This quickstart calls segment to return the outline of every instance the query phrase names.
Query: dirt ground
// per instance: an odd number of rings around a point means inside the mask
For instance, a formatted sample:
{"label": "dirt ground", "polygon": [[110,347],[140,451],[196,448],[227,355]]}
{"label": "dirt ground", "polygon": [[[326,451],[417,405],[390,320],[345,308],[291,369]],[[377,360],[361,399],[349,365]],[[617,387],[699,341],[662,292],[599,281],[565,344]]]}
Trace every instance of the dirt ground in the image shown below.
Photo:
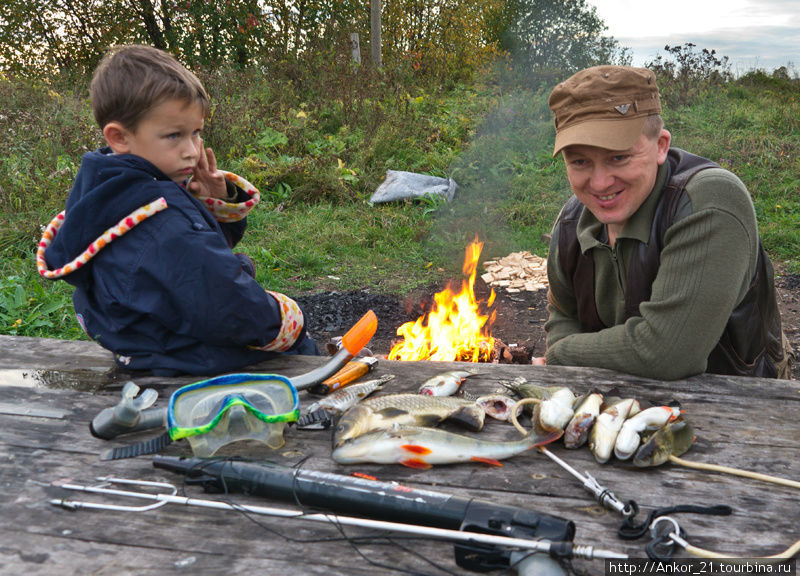
{"label": "dirt ground", "polygon": [[[406,322],[415,320],[429,308],[433,295],[445,286],[432,286],[405,298],[371,292],[367,290],[347,292],[331,292],[297,297],[309,320],[308,327],[320,345],[321,350],[325,353],[325,346],[333,336],[341,336],[369,309],[373,309],[378,318],[378,330],[368,346],[375,355],[387,355],[395,339],[397,327]],[[498,312],[491,331],[492,335],[506,343],[532,347],[534,355],[539,356],[545,353],[544,323],[547,317],[546,300],[546,291],[510,293],[496,289],[497,296],[493,308]],[[800,354],[800,274],[779,276],[776,280],[779,307],[785,332],[796,354]],[[475,288],[477,298],[485,300],[489,293],[489,288],[478,279]],[[800,362],[796,362],[793,371],[794,379],[800,379]]]}

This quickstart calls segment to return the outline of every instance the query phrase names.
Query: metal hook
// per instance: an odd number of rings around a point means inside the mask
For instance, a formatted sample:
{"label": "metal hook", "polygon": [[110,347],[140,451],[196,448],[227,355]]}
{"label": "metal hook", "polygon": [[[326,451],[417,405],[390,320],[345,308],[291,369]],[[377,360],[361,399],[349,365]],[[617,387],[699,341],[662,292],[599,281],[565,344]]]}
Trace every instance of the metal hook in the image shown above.
{"label": "metal hook", "polygon": [[[662,516],[653,520],[650,526],[650,530],[652,538],[658,538],[663,535],[657,530],[657,526],[660,522],[665,520],[671,523],[674,528],[674,531],[670,533],[666,533],[670,536],[671,541],[673,535],[677,536],[680,534],[681,530],[679,525],[675,519],[669,516]],[[671,546],[675,543],[674,540],[669,544]]]}
{"label": "metal hook", "polygon": [[[675,552],[677,544],[685,549],[689,545],[681,536],[683,533],[677,521],[668,516],[664,515],[657,518],[650,524],[650,528],[652,539],[645,547],[648,557],[653,560],[664,561],[668,561]],[[670,524],[661,529],[658,528],[659,522],[666,521]]]}
{"label": "metal hook", "polygon": [[[110,488],[113,484],[165,489],[169,490],[173,496],[177,494],[177,488],[172,484],[165,482],[126,479],[110,477],[99,477],[95,478],[102,483],[92,486],[88,486],[66,483],[54,482],[53,485],[69,490],[106,495],[139,498],[153,500],[156,496],[150,493]],[[72,510],[83,509],[95,509],[134,512],[142,512],[159,508],[169,502],[165,500],[160,500],[148,505],[138,506],[108,504],[82,501],[73,501],[65,498],[48,500],[51,504]]]}

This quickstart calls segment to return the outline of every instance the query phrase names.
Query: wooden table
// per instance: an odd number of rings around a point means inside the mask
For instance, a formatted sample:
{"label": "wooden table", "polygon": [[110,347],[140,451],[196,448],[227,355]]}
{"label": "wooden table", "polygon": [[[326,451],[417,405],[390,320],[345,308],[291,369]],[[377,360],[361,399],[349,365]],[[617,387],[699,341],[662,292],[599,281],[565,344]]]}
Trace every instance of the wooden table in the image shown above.
{"label": "wooden table", "polygon": [[[64,478],[87,485],[100,475],[166,481],[182,486],[182,477],[153,467],[149,457],[100,462],[98,454],[109,447],[148,438],[149,434],[107,442],[90,436],[87,423],[101,410],[118,402],[122,385],[132,377],[115,369],[109,353],[92,343],[0,336],[0,574],[242,574],[257,571],[272,574],[390,574],[405,570],[419,574],[465,573],[453,560],[453,544],[424,539],[347,543],[335,527],[309,522],[169,505],[151,512],[67,511],[47,503],[50,498],[92,499],[87,495],[68,492],[51,484]],[[500,381],[521,377],[546,385],[566,385],[576,393],[619,387],[623,392],[658,404],[678,399],[697,434],[697,442],[685,458],[800,480],[800,385],[795,382],[704,375],[674,382],[648,380],[604,370],[510,365],[485,365],[466,385],[471,393],[494,391]],[[597,465],[587,448],[567,450],[558,442],[551,450],[581,472],[588,472],[622,499],[638,501],[644,515],[653,508],[683,504],[732,506],[732,516],[676,515],[694,545],[728,554],[757,556],[781,552],[800,537],[800,495],[796,489],[670,465],[640,470],[617,462]],[[502,468],[476,464],[441,466],[428,470],[376,465],[339,466],[330,457],[330,432],[286,429],[284,446],[269,456],[274,463],[342,474],[363,473],[387,481],[544,512],[571,520],[578,526],[574,542],[645,558],[645,540],[623,541],[615,534],[621,517],[600,507],[575,479],[543,455],[532,450],[505,461]],[[396,374],[385,392],[414,391],[425,378],[464,364],[379,361],[373,375]],[[323,363],[326,358],[286,357],[256,366],[251,371],[297,375]],[[198,378],[136,377],[132,379],[141,387],[158,389],[162,406],[173,390]],[[491,421],[480,434],[482,438],[507,439],[519,437],[510,425]],[[572,567],[579,573],[603,574],[603,561],[575,560]],[[238,502],[292,508],[292,503],[231,496]],[[176,442],[161,453],[169,455],[191,455],[187,442]],[[190,485],[184,493],[201,498],[215,498]],[[365,529],[346,528],[347,536],[370,535]]]}

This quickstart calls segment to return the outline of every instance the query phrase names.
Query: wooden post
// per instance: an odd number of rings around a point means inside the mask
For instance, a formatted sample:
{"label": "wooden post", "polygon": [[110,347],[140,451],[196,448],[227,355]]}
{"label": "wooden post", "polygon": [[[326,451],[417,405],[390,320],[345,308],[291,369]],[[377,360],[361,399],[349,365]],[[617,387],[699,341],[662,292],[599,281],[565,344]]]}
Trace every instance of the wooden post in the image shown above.
{"label": "wooden post", "polygon": [[351,52],[353,60],[358,64],[361,64],[360,41],[358,33],[351,33],[350,38]]}
{"label": "wooden post", "polygon": [[371,33],[370,38],[371,54],[372,65],[379,69],[382,65],[381,42],[381,0],[370,0],[370,17]]}

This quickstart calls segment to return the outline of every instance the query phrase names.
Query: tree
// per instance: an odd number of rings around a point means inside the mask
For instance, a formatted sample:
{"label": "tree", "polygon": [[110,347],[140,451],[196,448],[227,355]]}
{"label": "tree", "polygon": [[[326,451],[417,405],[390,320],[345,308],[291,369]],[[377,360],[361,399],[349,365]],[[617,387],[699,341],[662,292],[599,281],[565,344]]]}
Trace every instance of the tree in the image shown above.
{"label": "tree", "polygon": [[466,76],[496,54],[496,42],[487,32],[487,26],[493,15],[502,9],[503,0],[386,0],[384,4],[382,34],[384,59],[396,63],[405,62],[421,73],[428,73],[444,78],[456,79]]}
{"label": "tree", "polygon": [[630,60],[627,49],[621,48],[615,39],[602,35],[608,28],[596,13],[596,8],[587,4],[585,0],[508,0],[503,10],[496,14],[492,24],[492,32],[500,47],[509,53],[518,66],[523,66],[531,72],[546,73],[551,70],[561,75],[594,65],[614,63],[627,64]]}

